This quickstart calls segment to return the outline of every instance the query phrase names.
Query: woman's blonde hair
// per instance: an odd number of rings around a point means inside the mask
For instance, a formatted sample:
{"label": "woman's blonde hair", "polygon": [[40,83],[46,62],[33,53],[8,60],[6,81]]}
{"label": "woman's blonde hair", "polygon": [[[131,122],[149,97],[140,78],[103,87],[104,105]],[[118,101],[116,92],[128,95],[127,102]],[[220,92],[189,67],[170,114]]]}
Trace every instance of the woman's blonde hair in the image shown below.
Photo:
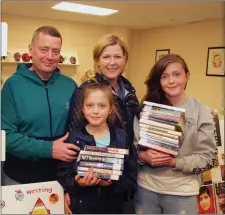
{"label": "woman's blonde hair", "polygon": [[107,34],[105,35],[99,39],[93,50],[93,54],[94,64],[95,72],[97,69],[97,64],[101,55],[103,51],[107,46],[114,45],[118,44],[121,48],[123,52],[123,54],[126,58],[126,63],[128,60],[128,49],[126,44],[124,40],[118,36],[113,34]]}

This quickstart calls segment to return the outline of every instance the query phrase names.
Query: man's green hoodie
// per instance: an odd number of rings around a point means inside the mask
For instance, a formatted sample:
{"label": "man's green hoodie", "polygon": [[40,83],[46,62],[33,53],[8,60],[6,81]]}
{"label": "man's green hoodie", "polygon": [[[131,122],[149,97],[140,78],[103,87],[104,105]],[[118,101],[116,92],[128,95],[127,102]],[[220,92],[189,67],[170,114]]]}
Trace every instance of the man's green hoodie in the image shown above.
{"label": "man's green hoodie", "polygon": [[72,79],[61,74],[57,68],[47,83],[43,82],[34,71],[28,70],[31,65],[25,64],[18,64],[17,71],[5,83],[1,92],[2,102],[1,110],[2,114],[1,121],[1,129],[6,131],[6,152],[11,156],[24,160],[36,162],[41,159],[52,158],[52,148],[53,140],[65,134],[66,123],[69,109],[69,105],[72,94],[77,87],[76,83]]}

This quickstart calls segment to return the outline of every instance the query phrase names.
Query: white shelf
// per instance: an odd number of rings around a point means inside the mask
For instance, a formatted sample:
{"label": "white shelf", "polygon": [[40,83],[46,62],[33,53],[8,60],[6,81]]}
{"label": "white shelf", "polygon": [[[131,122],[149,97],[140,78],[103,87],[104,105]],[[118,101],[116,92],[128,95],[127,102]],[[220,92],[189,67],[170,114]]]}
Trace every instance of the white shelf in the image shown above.
{"label": "white shelf", "polygon": [[[33,63],[31,62],[22,62],[8,61],[2,61],[1,64],[19,64],[17,63],[21,64],[19,63],[26,63],[24,64],[29,63]],[[80,66],[80,64],[64,64],[60,63],[57,65],[62,66]]]}

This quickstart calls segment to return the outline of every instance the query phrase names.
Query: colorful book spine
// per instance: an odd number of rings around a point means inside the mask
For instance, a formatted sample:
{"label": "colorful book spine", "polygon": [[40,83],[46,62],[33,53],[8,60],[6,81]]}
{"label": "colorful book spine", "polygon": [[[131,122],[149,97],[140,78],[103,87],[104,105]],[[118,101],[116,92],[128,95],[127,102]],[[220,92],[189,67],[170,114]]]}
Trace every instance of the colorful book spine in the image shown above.
{"label": "colorful book spine", "polygon": [[171,138],[165,137],[155,134],[144,131],[141,131],[140,129],[140,136],[141,134],[147,138],[150,137],[150,138],[159,140],[164,141],[170,143],[174,145],[178,145],[179,144],[179,140],[176,140]]}
{"label": "colorful book spine", "polygon": [[148,112],[144,112],[141,114],[141,118],[150,119],[152,118],[155,119],[163,120],[169,122],[175,123],[179,123],[180,118],[179,117],[175,117],[162,114],[153,114]]}
{"label": "colorful book spine", "polygon": [[180,108],[172,106],[165,105],[151,102],[145,101],[142,103],[148,106],[155,107],[157,107],[170,110],[176,111],[180,112],[185,113],[185,109],[184,108]]}
{"label": "colorful book spine", "polygon": [[120,154],[116,154],[110,153],[99,152],[87,151],[81,150],[80,153],[81,155],[85,155],[98,156],[105,157],[120,158],[124,158],[124,155]]}
{"label": "colorful book spine", "polygon": [[178,155],[178,150],[176,151],[170,149],[172,148],[168,147],[167,147],[162,144],[158,143],[154,143],[147,141],[143,140],[143,138],[141,138],[138,143],[140,146],[144,146],[145,147],[154,149],[160,151],[176,156]]}
{"label": "colorful book spine", "polygon": [[117,164],[101,163],[97,162],[81,161],[79,162],[79,166],[82,166],[91,168],[91,167],[95,168],[106,169],[119,170],[123,170],[123,165]]}
{"label": "colorful book spine", "polygon": [[143,123],[149,125],[158,127],[167,129],[171,130],[175,130],[176,128],[175,126],[164,123],[158,122],[151,120],[144,119],[140,118],[140,123]]}
{"label": "colorful book spine", "polygon": [[[101,179],[110,180],[119,180],[119,175],[115,175],[105,174],[99,173],[95,173],[96,176],[97,174],[97,178]],[[87,172],[79,171],[78,170],[78,175],[82,177],[84,177],[86,173]]]}
{"label": "colorful book spine", "polygon": [[178,151],[179,147],[178,145],[171,144],[167,142],[156,139],[151,138],[142,136],[140,136],[143,140],[150,142],[148,143],[158,144],[156,145],[160,144],[161,147],[163,147],[176,151]]}
{"label": "colorful book spine", "polygon": [[83,160],[86,161],[101,162],[115,164],[120,164],[120,165],[124,163],[124,160],[119,158],[105,157],[96,156],[86,155],[79,155],[77,161]]}
{"label": "colorful book spine", "polygon": [[172,117],[176,117],[178,118],[183,115],[183,113],[170,110],[163,109],[159,108],[154,108],[150,106],[145,105],[142,109],[142,113],[149,113],[159,115],[164,115]]}
{"label": "colorful book spine", "polygon": [[171,138],[176,140],[180,140],[181,138],[179,136],[167,133],[168,132],[153,130],[155,129],[147,129],[149,128],[140,127],[140,131],[144,131],[149,133],[159,135],[165,137]]}
{"label": "colorful book spine", "polygon": [[169,134],[180,136],[184,135],[182,133],[182,132],[177,131],[169,130],[165,128],[157,127],[150,125],[142,123],[141,123],[138,125],[142,128],[144,128],[151,129],[157,131],[165,132]]}
{"label": "colorful book spine", "polygon": [[[93,168],[93,171],[97,173],[107,174],[114,175],[122,175],[122,171],[116,170],[101,169],[97,168]],[[89,168],[88,167],[84,167],[78,166],[77,169],[79,171],[88,171]]]}
{"label": "colorful book spine", "polygon": [[111,153],[120,154],[127,155],[128,153],[128,149],[113,148],[107,147],[99,147],[86,145],[84,149],[86,151],[93,151],[98,152]]}

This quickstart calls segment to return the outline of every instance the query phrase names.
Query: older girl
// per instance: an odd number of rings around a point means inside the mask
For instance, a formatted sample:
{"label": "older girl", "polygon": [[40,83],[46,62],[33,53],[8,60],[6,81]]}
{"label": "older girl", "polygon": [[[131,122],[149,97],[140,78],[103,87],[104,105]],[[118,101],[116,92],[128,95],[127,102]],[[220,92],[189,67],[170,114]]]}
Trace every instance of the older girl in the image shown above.
{"label": "older girl", "polygon": [[[201,183],[200,178],[200,173],[211,168],[215,158],[216,146],[214,139],[214,133],[213,121],[210,108],[198,100],[185,94],[185,89],[190,77],[190,73],[186,63],[180,55],[170,54],[161,58],[153,67],[145,83],[147,86],[147,93],[144,97],[143,100],[184,108],[186,109],[186,118],[184,135],[185,139],[180,148],[178,156],[176,158],[164,153],[151,149],[143,151],[139,151],[138,157],[141,164],[138,177],[138,182],[139,188],[135,198],[136,204],[136,213],[161,214],[177,214],[182,213],[197,214],[197,197]],[[138,121],[135,120],[134,130],[137,141],[139,140],[139,132]]]}

